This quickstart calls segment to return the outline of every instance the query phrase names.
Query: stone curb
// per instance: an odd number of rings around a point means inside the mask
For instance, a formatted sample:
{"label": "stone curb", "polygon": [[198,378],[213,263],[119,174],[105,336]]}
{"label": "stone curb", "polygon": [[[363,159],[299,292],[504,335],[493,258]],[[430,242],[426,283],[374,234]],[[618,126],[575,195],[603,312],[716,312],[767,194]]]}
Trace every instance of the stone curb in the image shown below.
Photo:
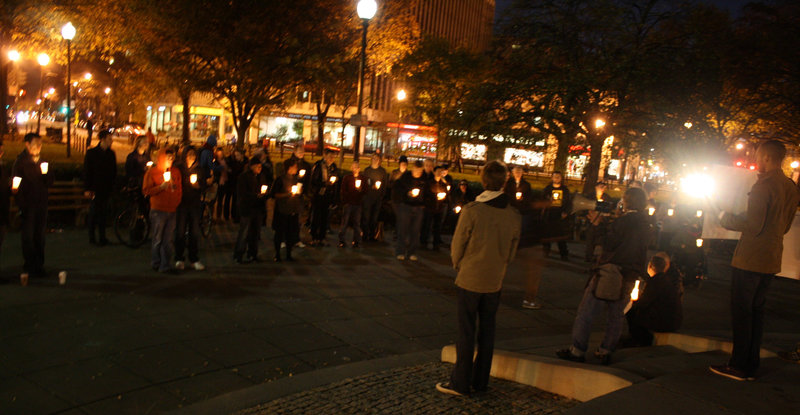
{"label": "stone curb", "polygon": [[168,413],[173,415],[196,414],[232,414],[238,411],[255,407],[266,402],[286,396],[347,379],[375,372],[401,367],[412,366],[433,361],[437,358],[438,350],[429,351],[400,355],[348,364],[317,370],[250,387],[218,396]]}

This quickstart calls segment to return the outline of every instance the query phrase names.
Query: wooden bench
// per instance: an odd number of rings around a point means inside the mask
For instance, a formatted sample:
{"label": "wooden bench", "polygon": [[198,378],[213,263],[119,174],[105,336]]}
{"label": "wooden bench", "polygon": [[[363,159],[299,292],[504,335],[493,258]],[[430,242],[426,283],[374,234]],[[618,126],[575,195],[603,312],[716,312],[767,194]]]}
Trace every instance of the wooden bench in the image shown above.
{"label": "wooden bench", "polygon": [[[49,188],[48,207],[48,212],[64,212],[75,211],[75,225],[80,226],[84,224],[87,216],[91,200],[84,195],[84,187],[82,182],[70,181],[57,181]],[[18,221],[18,215],[19,209],[16,203],[12,203],[11,209],[12,221],[12,227],[17,228]]]}

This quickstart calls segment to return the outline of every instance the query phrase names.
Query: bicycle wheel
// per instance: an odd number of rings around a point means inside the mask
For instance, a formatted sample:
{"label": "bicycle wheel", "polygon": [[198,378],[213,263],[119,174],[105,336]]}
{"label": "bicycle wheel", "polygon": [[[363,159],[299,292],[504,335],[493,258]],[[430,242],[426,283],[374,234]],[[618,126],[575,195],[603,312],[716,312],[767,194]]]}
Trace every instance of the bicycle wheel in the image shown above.
{"label": "bicycle wheel", "polygon": [[143,244],[147,239],[149,235],[150,226],[148,218],[139,210],[137,206],[130,206],[121,212],[115,219],[114,226],[114,230],[119,242],[131,248],[137,248]]}
{"label": "bicycle wheel", "polygon": [[212,217],[210,205],[204,202],[200,222],[201,233],[204,238],[208,238],[211,234],[213,227],[214,221]]}

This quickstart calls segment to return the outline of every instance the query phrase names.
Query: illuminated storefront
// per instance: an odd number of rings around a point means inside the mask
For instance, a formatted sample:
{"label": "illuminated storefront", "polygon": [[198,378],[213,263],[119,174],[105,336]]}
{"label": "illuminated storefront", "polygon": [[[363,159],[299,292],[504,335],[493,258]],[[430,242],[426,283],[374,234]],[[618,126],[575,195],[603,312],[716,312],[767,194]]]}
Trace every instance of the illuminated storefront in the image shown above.
{"label": "illuminated storefront", "polygon": [[515,148],[506,148],[504,152],[504,162],[508,164],[522,166],[537,168],[543,167],[544,163],[544,153],[539,151],[530,150]]}
{"label": "illuminated storefront", "polygon": [[486,161],[487,155],[487,146],[483,144],[478,144],[462,143],[460,147],[461,155],[461,159],[468,161]]}
{"label": "illuminated storefront", "polygon": [[388,123],[386,127],[397,128],[397,152],[404,154],[410,157],[425,158],[435,158],[437,149],[437,136],[435,127],[421,126],[417,125]]}

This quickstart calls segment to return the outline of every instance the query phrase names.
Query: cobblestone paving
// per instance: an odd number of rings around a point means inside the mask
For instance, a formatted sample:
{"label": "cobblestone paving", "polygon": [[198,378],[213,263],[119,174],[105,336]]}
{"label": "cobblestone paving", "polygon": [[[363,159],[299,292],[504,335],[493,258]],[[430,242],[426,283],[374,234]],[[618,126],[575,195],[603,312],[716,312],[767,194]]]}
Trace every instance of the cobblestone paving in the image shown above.
{"label": "cobblestone paving", "polygon": [[445,395],[435,390],[435,383],[448,379],[452,364],[431,363],[417,366],[384,371],[346,380],[281,398],[237,413],[238,415],[287,414],[435,414],[517,414],[522,415],[537,414],[559,414],[578,404],[578,402],[528,386],[492,378],[488,393],[468,398]]}

